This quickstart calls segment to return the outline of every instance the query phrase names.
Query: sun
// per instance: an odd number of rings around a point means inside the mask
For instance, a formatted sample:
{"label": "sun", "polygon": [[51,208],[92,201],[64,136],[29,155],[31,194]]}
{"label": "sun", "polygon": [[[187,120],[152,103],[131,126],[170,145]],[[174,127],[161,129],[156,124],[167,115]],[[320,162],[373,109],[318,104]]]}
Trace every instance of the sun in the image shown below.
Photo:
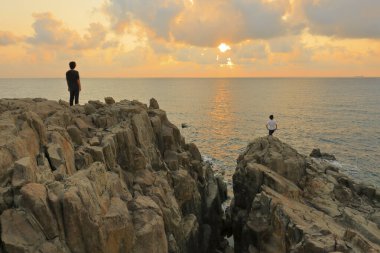
{"label": "sun", "polygon": [[225,43],[221,43],[218,47],[219,50],[221,50],[219,51],[223,53],[229,50],[231,50],[231,47]]}

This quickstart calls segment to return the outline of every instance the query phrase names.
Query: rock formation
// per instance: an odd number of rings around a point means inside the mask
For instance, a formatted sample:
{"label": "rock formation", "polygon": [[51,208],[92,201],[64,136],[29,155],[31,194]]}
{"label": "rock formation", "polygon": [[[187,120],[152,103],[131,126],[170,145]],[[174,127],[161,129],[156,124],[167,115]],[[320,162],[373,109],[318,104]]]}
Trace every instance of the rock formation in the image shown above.
{"label": "rock formation", "polygon": [[254,140],[239,157],[237,161],[237,166],[233,179],[234,200],[231,202],[232,228],[235,241],[235,253],[279,253],[292,252],[296,253],[351,252],[360,252],[365,253],[380,252],[380,191],[373,187],[358,183],[343,174],[329,161],[301,155],[295,150],[275,137],[264,137]]}
{"label": "rock formation", "polygon": [[91,101],[83,106],[69,107],[65,101],[56,102],[43,99],[0,99],[0,189],[1,253],[58,253],[119,253],[123,252],[140,253],[167,253],[214,252],[220,241],[222,212],[221,203],[225,197],[225,186],[222,179],[214,177],[210,164],[204,162],[195,144],[186,144],[177,127],[170,123],[165,113],[154,99],[150,101],[150,107],[139,102],[123,100],[117,103],[111,98],[106,98],[106,103]]}

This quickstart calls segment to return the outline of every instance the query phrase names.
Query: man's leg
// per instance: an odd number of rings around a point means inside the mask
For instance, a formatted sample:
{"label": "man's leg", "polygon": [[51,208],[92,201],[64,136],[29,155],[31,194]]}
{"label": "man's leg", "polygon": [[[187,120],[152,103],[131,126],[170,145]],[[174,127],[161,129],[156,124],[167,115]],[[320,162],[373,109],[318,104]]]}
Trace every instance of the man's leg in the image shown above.
{"label": "man's leg", "polygon": [[79,90],[76,90],[75,93],[75,104],[78,104],[79,102],[79,92],[80,94]]}
{"label": "man's leg", "polygon": [[70,106],[74,105],[73,104],[74,98],[74,91],[70,90],[70,99],[69,97]]}

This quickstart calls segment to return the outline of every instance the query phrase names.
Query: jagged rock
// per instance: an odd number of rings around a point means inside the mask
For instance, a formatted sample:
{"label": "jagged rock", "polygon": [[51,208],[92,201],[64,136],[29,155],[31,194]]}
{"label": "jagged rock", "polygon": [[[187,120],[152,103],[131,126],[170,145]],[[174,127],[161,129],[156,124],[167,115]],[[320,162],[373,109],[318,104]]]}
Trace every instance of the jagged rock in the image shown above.
{"label": "jagged rock", "polygon": [[238,160],[238,164],[244,166],[248,161],[252,161],[266,166],[272,169],[272,170],[296,184],[300,182],[301,177],[305,174],[306,167],[306,163],[305,158],[301,155],[294,149],[290,146],[284,143],[279,142],[278,138],[272,136],[267,138],[259,138],[255,141],[249,144],[246,150],[239,156]]}
{"label": "jagged rock", "polygon": [[157,147],[153,144],[157,142],[152,128],[149,119],[147,113],[141,113],[133,116],[132,121],[133,130],[136,136],[137,144],[141,149],[148,160],[151,164],[153,168],[159,168],[159,155],[157,151]]}
{"label": "jagged rock", "polygon": [[202,161],[202,158],[200,153],[197,147],[194,143],[191,143],[187,145],[187,147],[190,153],[195,160]]}
{"label": "jagged rock", "polygon": [[331,154],[325,153],[321,153],[320,149],[313,149],[311,153],[310,152],[310,157],[326,159],[327,160],[336,160],[335,156]]}
{"label": "jagged rock", "polygon": [[111,97],[105,97],[104,99],[106,104],[109,105],[115,104],[115,100]]}
{"label": "jagged rock", "polygon": [[[5,251],[10,253],[21,252],[41,252],[45,253],[52,252],[57,252],[68,253],[67,248],[59,241],[47,242],[44,234],[41,230],[38,221],[34,216],[27,211],[16,209],[8,209],[2,213],[1,218],[1,237]],[[57,251],[47,251],[52,249]]]}
{"label": "jagged rock", "polygon": [[83,119],[79,118],[75,118],[74,123],[75,121],[75,124],[83,133],[88,134],[89,131],[91,127],[90,127],[88,123],[86,123]]}
{"label": "jagged rock", "polygon": [[29,157],[25,157],[15,162],[14,165],[12,179],[12,187],[19,188],[28,183],[37,181],[36,180],[36,164],[33,159]]}
{"label": "jagged rock", "polygon": [[92,114],[96,112],[96,110],[95,106],[94,106],[91,104],[88,103],[84,105],[84,109],[86,114],[88,115]]}
{"label": "jagged rock", "polygon": [[150,100],[149,109],[159,109],[159,105],[156,99],[155,98],[151,98]]}
{"label": "jagged rock", "polygon": [[87,104],[89,104],[96,108],[97,109],[104,107],[104,104],[102,103],[98,100],[91,100],[87,102],[89,103]]}
{"label": "jagged rock", "polygon": [[10,187],[0,187],[0,213],[1,213],[5,210],[9,208],[13,205],[13,195],[12,188]]}
{"label": "jagged rock", "polygon": [[174,171],[179,169],[179,162],[178,155],[177,153],[171,150],[166,150],[164,154],[164,160],[170,169]]}
{"label": "jagged rock", "polygon": [[31,129],[33,129],[37,134],[39,138],[40,143],[43,145],[47,142],[47,137],[46,128],[43,123],[43,122],[39,116],[36,113],[32,112],[25,112],[19,116],[19,119],[22,120],[26,121]]}
{"label": "jagged rock", "polygon": [[205,253],[214,251],[221,241],[222,202],[225,198],[226,187],[222,179],[215,179],[210,165],[202,162],[200,153],[194,144],[187,145],[176,126],[169,122],[164,111],[160,109],[156,101],[149,110],[145,104],[135,101],[124,100],[106,105],[98,101],[91,101],[87,104],[70,107],[66,104],[42,99],[0,99],[0,189],[1,243],[0,252],[13,253],[20,252],[61,253],[112,253],[129,252],[134,253],[157,252],[187,253],[194,252]]}
{"label": "jagged rock", "polygon": [[67,107],[71,106],[70,105],[68,102],[60,99],[58,102],[60,105]]}
{"label": "jagged rock", "polygon": [[197,188],[195,180],[189,175],[188,171],[184,170],[179,170],[174,172],[173,172],[172,176],[173,182],[174,191],[177,199],[180,206],[187,201],[191,200],[192,199],[194,194],[197,194]]}
{"label": "jagged rock", "polygon": [[[235,253],[258,252],[272,253],[287,252],[380,252],[380,231],[377,224],[368,219],[369,214],[375,214],[380,212],[380,208],[373,204],[377,190],[372,187],[356,183],[336,170],[331,168],[328,162],[303,156],[275,137],[256,138],[239,157],[237,167],[233,178],[234,184],[234,199],[231,203],[233,230],[235,242]],[[292,161],[293,166],[287,166],[287,161]]]}
{"label": "jagged rock", "polygon": [[100,145],[100,141],[98,137],[94,136],[96,137],[91,138],[89,142],[90,146],[96,146]]}
{"label": "jagged rock", "polygon": [[148,197],[142,196],[138,196],[135,200],[131,201],[129,207],[133,212],[133,223],[135,227],[136,233],[136,241],[133,248],[132,252],[140,253],[147,252],[168,253],[168,244],[165,232],[163,216],[161,209],[157,205],[153,200]]}
{"label": "jagged rock", "polygon": [[58,226],[54,216],[50,210],[47,198],[47,191],[44,185],[33,183],[29,183],[21,188],[20,193],[21,191],[21,196],[20,207],[22,207],[29,210],[39,222],[39,223],[44,234],[48,240],[53,239],[58,236]]}
{"label": "jagged rock", "polygon": [[105,163],[105,159],[102,147],[94,146],[90,146],[92,147],[86,147],[85,151],[89,153],[92,156],[92,160],[100,162]]}
{"label": "jagged rock", "polygon": [[185,228],[184,231],[184,240],[186,243],[186,249],[190,252],[195,252],[199,247],[198,243],[199,244],[197,236],[198,236],[199,230],[199,226],[196,215],[191,214],[183,218],[182,222],[181,227]]}
{"label": "jagged rock", "polygon": [[51,142],[47,146],[46,154],[50,164],[52,168],[52,170],[56,170],[63,174],[68,175],[72,175],[76,170],[75,165],[75,161],[74,150],[70,141],[64,136],[57,132],[50,133]]}
{"label": "jagged rock", "polygon": [[77,145],[82,145],[83,143],[82,137],[81,135],[81,131],[75,126],[69,126],[68,128],[67,126],[67,131],[71,138],[73,142]]}

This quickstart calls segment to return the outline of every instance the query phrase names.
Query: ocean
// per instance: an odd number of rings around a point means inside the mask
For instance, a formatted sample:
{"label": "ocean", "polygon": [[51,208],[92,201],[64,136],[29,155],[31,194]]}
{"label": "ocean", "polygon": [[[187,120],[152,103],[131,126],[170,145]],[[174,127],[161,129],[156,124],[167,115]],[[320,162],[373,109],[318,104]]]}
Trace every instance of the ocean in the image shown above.
{"label": "ocean", "polygon": [[[320,148],[322,152],[330,153],[335,155],[341,167],[341,171],[361,181],[380,187],[380,78],[201,78],[161,78],[129,79],[83,78],[79,103],[83,104],[90,100],[99,100],[104,101],[104,97],[111,96],[117,101],[124,99],[141,101],[149,104],[149,99],[153,97],[157,99],[161,108],[167,112],[169,120],[180,128],[182,123],[188,124],[181,131],[187,142],[194,142],[206,159],[212,161],[216,170],[226,175],[226,179],[230,184],[238,155],[250,141],[257,137],[268,135],[265,126],[269,115],[273,114],[278,123],[279,129],[274,135],[295,148],[302,154],[309,155],[313,148]],[[55,100],[69,100],[65,79],[0,79],[0,98],[40,97]]]}

